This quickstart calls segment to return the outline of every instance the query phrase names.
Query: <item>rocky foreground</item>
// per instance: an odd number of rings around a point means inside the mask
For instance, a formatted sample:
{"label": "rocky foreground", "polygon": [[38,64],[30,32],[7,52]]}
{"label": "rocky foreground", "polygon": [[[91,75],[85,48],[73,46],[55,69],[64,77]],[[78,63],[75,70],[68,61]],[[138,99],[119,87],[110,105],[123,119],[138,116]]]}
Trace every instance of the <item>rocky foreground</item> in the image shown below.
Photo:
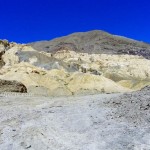
{"label": "rocky foreground", "polygon": [[85,96],[63,97],[59,98],[41,97],[37,97],[30,95],[20,95],[8,93],[2,94],[0,98],[0,149],[5,150],[23,150],[27,149],[32,150],[99,150],[150,150],[150,114],[149,116],[150,108],[150,88],[146,88],[137,92],[126,94],[104,94],[89,96]]}

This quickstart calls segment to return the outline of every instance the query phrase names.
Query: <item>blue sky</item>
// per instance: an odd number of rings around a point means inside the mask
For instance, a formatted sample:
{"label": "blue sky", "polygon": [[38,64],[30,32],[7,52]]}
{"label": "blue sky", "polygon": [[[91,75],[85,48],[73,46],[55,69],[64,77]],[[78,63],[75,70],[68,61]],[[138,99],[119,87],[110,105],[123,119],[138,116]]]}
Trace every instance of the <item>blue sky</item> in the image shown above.
{"label": "blue sky", "polygon": [[92,30],[103,30],[115,34],[124,36],[142,41],[149,42],[150,44],[150,0],[0,0],[0,39],[8,39],[9,41],[13,41],[21,43],[25,43],[34,41],[45,40],[49,40],[58,37],[70,34],[70,33],[87,31]]}

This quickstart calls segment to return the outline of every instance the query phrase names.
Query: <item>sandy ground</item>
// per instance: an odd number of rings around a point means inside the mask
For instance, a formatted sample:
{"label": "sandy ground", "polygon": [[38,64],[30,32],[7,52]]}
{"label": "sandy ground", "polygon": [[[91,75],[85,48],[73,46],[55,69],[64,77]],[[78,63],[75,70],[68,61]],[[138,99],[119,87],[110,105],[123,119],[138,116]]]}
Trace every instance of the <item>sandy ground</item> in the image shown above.
{"label": "sandy ground", "polygon": [[22,150],[26,149],[33,150],[150,150],[150,126],[142,124],[136,125],[126,119],[122,119],[122,121],[116,119],[116,116],[111,116],[117,109],[113,105],[108,105],[107,101],[116,99],[123,94],[106,94],[86,96],[69,97],[53,98],[43,97],[25,96],[27,95],[19,96],[13,96],[9,95],[1,95],[0,98],[0,150]]}

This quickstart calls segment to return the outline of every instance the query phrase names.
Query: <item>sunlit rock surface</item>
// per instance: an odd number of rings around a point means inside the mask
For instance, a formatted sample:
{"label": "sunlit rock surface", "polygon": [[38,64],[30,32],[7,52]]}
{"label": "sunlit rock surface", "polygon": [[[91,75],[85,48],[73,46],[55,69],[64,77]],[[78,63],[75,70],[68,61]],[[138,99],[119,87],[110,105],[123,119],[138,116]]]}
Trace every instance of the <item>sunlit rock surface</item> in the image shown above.
{"label": "sunlit rock surface", "polygon": [[[108,51],[101,50],[94,53],[91,47],[91,51],[89,52],[89,47],[82,52],[72,48],[72,45],[70,46],[62,44],[59,44],[59,40],[65,38],[61,38],[53,41],[52,43],[60,45],[59,49],[49,52],[44,49],[40,50],[34,48],[38,43],[28,45],[5,42],[1,42],[1,61],[0,79],[7,80],[15,80],[22,83],[27,87],[28,91],[32,93],[37,94],[42,93],[39,91],[43,91],[43,95],[56,96],[69,95],[77,95],[103,93],[108,93],[129,92],[140,89],[150,84],[150,60],[141,55],[135,55],[120,53],[122,54],[114,53],[113,49],[111,53],[107,53]],[[110,37],[113,37],[112,41],[118,42],[121,40],[126,43],[127,47],[133,43],[138,47],[146,47],[148,52],[149,45],[128,39],[123,38],[115,36],[109,35],[108,42],[110,45]],[[87,34],[94,42],[95,37],[91,38],[91,34],[100,37],[104,38],[107,34],[98,34],[99,32],[94,31]],[[80,42],[84,41],[87,42],[87,39],[83,38]],[[67,40],[70,39],[66,36]],[[72,39],[72,34],[70,38]],[[101,40],[100,45],[102,45]],[[118,46],[115,47],[118,49]]]}

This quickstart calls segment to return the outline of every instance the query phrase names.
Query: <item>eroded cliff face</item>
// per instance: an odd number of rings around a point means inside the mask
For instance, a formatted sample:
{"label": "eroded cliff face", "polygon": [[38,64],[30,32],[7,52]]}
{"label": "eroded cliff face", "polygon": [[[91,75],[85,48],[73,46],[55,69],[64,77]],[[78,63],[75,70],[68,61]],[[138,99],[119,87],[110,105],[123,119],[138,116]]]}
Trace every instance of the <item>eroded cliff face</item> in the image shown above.
{"label": "eroded cliff face", "polygon": [[145,43],[118,36],[112,35],[108,33],[101,31],[90,31],[92,32],[80,33],[76,33],[65,37],[59,38],[49,41],[45,41],[37,42],[25,45],[25,44],[10,43],[5,40],[0,40],[0,79],[7,80],[15,80],[24,84],[27,88],[28,92],[36,94],[53,96],[70,95],[105,93],[130,92],[133,91],[138,90],[150,84],[150,45]]}
{"label": "eroded cliff face", "polygon": [[5,52],[6,47],[7,47],[4,41],[2,40],[0,40],[0,68],[3,68],[1,67],[5,65],[5,64],[2,58],[2,57]]}
{"label": "eroded cliff face", "polygon": [[0,68],[2,68],[5,64],[5,63],[2,58],[2,57],[4,53],[4,51],[1,51],[0,54]]}
{"label": "eroded cliff face", "polygon": [[13,42],[9,43],[9,41],[5,40],[0,40],[0,68],[1,68],[5,65],[5,61],[3,57],[5,53],[6,51],[7,53],[7,49],[8,50],[16,45],[17,45],[17,44]]}
{"label": "eroded cliff face", "polygon": [[7,80],[15,80],[22,83],[27,87],[27,91],[31,93],[42,95],[54,96],[75,95],[91,94],[102,93],[108,93],[129,92],[140,89],[150,84],[150,60],[144,58],[144,57],[135,55],[131,55],[103,54],[94,54],[82,53],[63,48],[58,51],[50,53],[43,51],[38,51],[31,46],[18,44],[15,44],[6,50],[2,57],[4,64],[0,71],[0,79]]}

